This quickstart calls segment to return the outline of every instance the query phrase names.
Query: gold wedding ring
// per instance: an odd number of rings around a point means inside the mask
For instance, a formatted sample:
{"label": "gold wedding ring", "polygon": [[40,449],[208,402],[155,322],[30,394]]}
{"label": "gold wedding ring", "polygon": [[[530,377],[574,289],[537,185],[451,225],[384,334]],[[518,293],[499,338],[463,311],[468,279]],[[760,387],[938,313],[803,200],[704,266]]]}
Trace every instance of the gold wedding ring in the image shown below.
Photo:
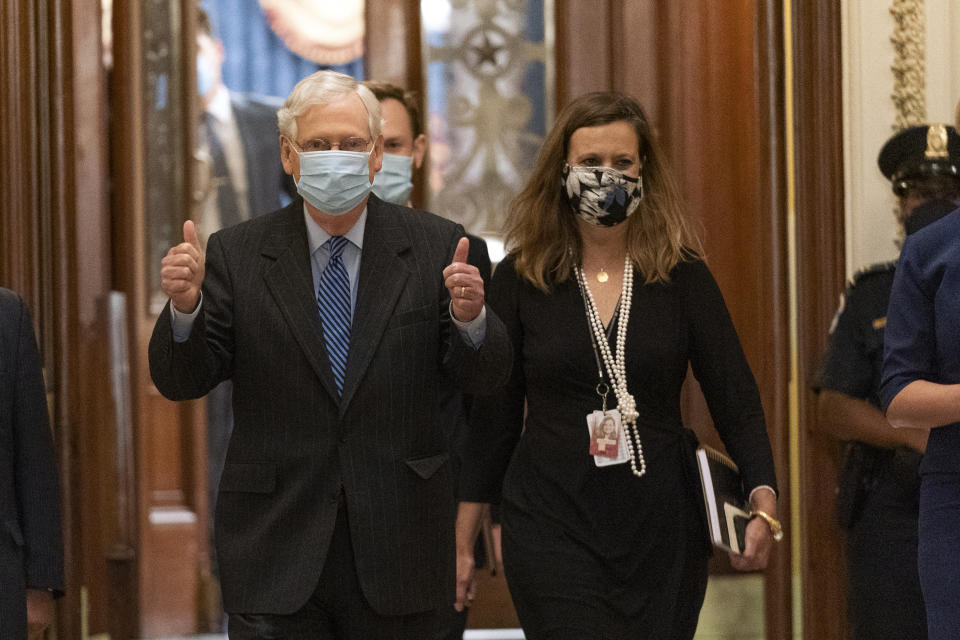
{"label": "gold wedding ring", "polygon": [[460,297],[463,298],[465,297],[465,286],[461,286]]}

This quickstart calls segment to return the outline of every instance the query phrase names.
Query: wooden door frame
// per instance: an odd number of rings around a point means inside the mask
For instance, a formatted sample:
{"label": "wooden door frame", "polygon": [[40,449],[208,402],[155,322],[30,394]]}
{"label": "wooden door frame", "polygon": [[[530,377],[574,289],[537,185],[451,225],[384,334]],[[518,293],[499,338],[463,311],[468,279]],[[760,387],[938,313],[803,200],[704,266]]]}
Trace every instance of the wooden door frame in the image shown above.
{"label": "wooden door frame", "polygon": [[826,345],[829,325],[845,280],[843,126],[842,89],[841,5],[833,0],[792,0],[794,93],[795,185],[797,296],[797,329],[799,441],[798,446],[802,565],[795,568],[801,580],[803,636],[807,638],[830,640],[847,638],[846,583],[842,540],[833,512],[840,443],[816,430],[816,397],[810,386]]}
{"label": "wooden door frame", "polygon": [[148,372],[147,346],[157,314],[152,295],[160,284],[151,280],[149,260],[153,259],[148,243],[148,179],[169,179],[150,172],[149,137],[157,132],[148,130],[149,62],[167,47],[175,50],[169,54],[178,66],[168,79],[170,96],[184,95],[180,101],[170,98],[170,119],[180,119],[182,130],[171,129],[170,136],[181,136],[172,152],[173,171],[182,170],[181,200],[171,194],[170,238],[163,239],[171,247],[182,239],[180,228],[191,212],[192,162],[198,107],[195,97],[195,2],[191,0],[166,0],[165,10],[175,23],[168,26],[180,43],[159,43],[157,51],[148,52],[146,3],[133,2],[113,3],[114,62],[110,98],[112,177],[117,187],[112,193],[113,220],[113,279],[115,288],[126,294],[132,420],[135,425],[133,484],[136,494],[128,517],[136,524],[136,566],[127,575],[135,613],[127,622],[138,636],[183,635],[210,630],[209,625],[221,622],[210,618],[211,611],[219,611],[218,597],[211,593],[207,518],[205,405],[201,402],[173,403],[163,399],[152,383]]}

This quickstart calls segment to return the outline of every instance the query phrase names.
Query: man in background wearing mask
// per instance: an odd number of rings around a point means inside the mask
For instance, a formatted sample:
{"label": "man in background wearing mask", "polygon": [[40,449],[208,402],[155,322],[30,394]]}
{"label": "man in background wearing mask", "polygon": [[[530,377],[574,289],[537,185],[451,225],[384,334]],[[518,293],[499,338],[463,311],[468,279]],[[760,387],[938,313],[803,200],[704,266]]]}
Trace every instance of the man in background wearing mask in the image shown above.
{"label": "man in background wearing mask", "polygon": [[[382,132],[384,139],[383,167],[375,176],[372,192],[383,200],[410,207],[419,207],[423,203],[412,203],[410,197],[413,187],[413,172],[421,170],[428,147],[428,140],[423,130],[419,106],[415,95],[395,85],[383,82],[366,81],[361,83],[370,89],[380,102],[383,119]],[[468,263],[477,266],[485,283],[489,282],[492,268],[486,243],[481,237],[466,233],[470,244]]]}
{"label": "man in background wearing mask", "polygon": [[[423,131],[418,102],[413,94],[395,85],[383,82],[365,81],[363,85],[370,89],[380,102],[383,119],[382,133],[384,140],[383,167],[376,173],[372,192],[382,199],[397,204],[411,206],[410,197],[413,186],[413,171],[421,169],[427,150],[427,138]],[[439,393],[441,426],[450,437],[453,473],[455,481],[460,472],[462,443],[466,435],[470,401],[454,384],[444,379]],[[489,282],[492,269],[486,242],[477,236],[466,234],[469,241],[468,263],[477,267],[486,286]],[[467,610],[456,611],[451,604],[447,611],[448,619],[446,631],[437,637],[443,640],[461,640],[467,621]]]}
{"label": "man in background wearing mask", "polygon": [[158,390],[173,401],[201,397],[223,379],[233,379],[235,423],[220,484],[215,526],[221,582],[230,638],[303,637],[326,639],[424,639],[438,633],[440,607],[450,606],[454,591],[454,502],[448,444],[438,414],[438,382],[449,375],[468,393],[489,392],[505,382],[510,372],[512,349],[503,324],[484,304],[484,285],[477,269],[465,263],[468,246],[460,225],[380,200],[369,192],[384,152],[379,103],[370,91],[343,74],[321,70],[298,83],[278,113],[282,162],[302,195],[286,208],[212,234],[204,253],[191,220],[184,223],[184,242],[171,249],[163,261],[161,287],[172,298],[158,319],[149,347],[150,372]]}
{"label": "man in background wearing mask", "polygon": [[225,57],[223,44],[214,34],[210,19],[206,12],[198,8],[196,41],[198,94],[202,103],[198,156],[204,161],[203,173],[198,180],[199,218],[200,230],[204,237],[219,229],[277,209],[289,203],[295,193],[295,187],[276,156],[276,111],[282,102],[281,98],[229,91],[222,81],[222,67]]}
{"label": "man in background wearing mask", "polygon": [[[845,293],[831,329],[829,344],[818,377],[818,425],[827,433],[848,443],[844,470],[841,477],[837,504],[840,523],[846,530],[849,611],[853,640],[875,640],[886,638],[926,640],[928,632],[917,567],[919,468],[929,431],[891,427],[879,408],[884,329],[896,262],[886,262],[865,268],[856,274]],[[907,235],[953,211],[960,203],[960,136],[947,124],[910,127],[889,138],[880,152],[877,164],[899,198],[897,217]]]}

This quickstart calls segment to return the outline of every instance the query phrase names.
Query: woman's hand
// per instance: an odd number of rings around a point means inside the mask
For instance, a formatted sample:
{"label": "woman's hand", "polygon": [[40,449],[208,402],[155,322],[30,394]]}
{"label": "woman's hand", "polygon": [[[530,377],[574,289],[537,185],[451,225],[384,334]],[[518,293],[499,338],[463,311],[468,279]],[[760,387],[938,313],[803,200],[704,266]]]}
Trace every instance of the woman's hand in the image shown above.
{"label": "woman's hand", "polygon": [[761,518],[755,517],[747,525],[745,537],[745,550],[740,554],[730,552],[731,565],[738,571],[755,571],[764,569],[767,565],[770,551],[773,544],[773,538],[768,524]]}
{"label": "woman's hand", "polygon": [[[765,569],[774,540],[770,524],[762,517],[756,516],[748,523],[745,534],[745,543],[743,552],[739,554],[730,553],[731,565],[738,571],[755,571]],[[751,495],[751,508],[755,511],[762,511],[771,518],[775,519],[777,514],[776,505],[777,498],[772,489],[764,486],[754,490]]]}
{"label": "woman's hand", "polygon": [[54,616],[54,602],[52,593],[45,590],[27,589],[27,598],[28,637],[32,640],[41,640],[45,631],[52,623]]}
{"label": "woman's hand", "polygon": [[470,607],[476,595],[476,586],[475,559],[472,551],[458,552],[457,559],[456,601],[454,606],[457,611],[463,611],[464,607]]}
{"label": "woman's hand", "polygon": [[463,611],[465,606],[470,606],[474,599],[476,590],[474,545],[479,533],[482,517],[486,507],[485,503],[467,502],[459,502],[456,524],[456,549],[457,553],[456,566],[456,600],[453,607],[458,611]]}

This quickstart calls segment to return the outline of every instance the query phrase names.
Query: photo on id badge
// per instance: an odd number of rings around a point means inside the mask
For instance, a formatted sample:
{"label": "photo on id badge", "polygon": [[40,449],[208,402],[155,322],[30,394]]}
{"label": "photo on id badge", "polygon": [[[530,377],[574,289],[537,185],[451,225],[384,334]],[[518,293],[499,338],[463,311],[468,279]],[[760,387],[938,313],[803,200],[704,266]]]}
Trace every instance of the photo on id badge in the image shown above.
{"label": "photo on id badge", "polygon": [[587,416],[587,423],[590,440],[589,453],[594,456],[596,466],[605,466],[627,462],[628,456],[621,416],[617,409],[605,411],[594,411]]}

